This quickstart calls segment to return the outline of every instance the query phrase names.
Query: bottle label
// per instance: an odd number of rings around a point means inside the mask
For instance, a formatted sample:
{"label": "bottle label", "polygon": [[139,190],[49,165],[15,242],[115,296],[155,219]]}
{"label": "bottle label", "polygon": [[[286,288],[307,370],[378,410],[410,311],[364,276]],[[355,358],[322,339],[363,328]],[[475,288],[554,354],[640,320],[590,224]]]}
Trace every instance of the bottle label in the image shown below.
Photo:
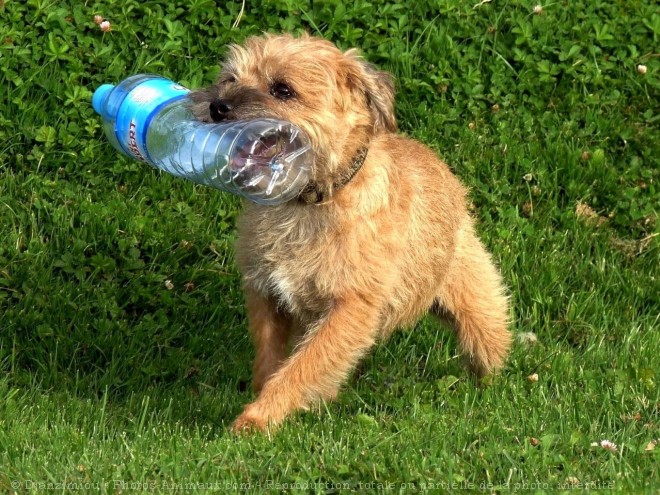
{"label": "bottle label", "polygon": [[126,154],[138,160],[153,164],[146,148],[146,136],[149,124],[153,118],[164,106],[187,96],[189,90],[169,80],[162,78],[154,78],[143,82],[130,91],[120,106],[115,125],[116,138]]}

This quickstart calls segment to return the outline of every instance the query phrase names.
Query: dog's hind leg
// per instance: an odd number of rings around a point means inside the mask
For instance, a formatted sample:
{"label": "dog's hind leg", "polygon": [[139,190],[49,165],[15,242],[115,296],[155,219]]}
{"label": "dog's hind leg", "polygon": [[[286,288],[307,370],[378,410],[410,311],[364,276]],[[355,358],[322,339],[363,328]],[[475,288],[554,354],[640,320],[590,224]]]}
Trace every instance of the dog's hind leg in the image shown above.
{"label": "dog's hind leg", "polygon": [[493,263],[490,256],[472,230],[471,225],[460,232],[454,258],[430,311],[450,322],[456,331],[461,349],[473,371],[479,376],[483,376],[501,368],[511,343],[511,335],[508,329],[509,319],[509,306],[501,275]]}

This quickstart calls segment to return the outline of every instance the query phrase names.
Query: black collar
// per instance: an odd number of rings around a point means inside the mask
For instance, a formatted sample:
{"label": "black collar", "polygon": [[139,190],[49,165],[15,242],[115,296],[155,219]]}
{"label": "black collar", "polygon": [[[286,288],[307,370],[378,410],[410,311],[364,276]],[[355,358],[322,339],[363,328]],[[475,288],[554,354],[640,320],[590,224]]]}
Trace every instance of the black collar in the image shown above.
{"label": "black collar", "polygon": [[[369,150],[368,146],[364,146],[357,151],[351,163],[351,166],[341,175],[337,181],[333,183],[332,190],[333,192],[338,190],[345,186],[352,180],[362,167],[366,159]],[[327,191],[323,191],[318,184],[312,181],[305,187],[298,197],[299,202],[306,204],[319,204],[324,202]]]}

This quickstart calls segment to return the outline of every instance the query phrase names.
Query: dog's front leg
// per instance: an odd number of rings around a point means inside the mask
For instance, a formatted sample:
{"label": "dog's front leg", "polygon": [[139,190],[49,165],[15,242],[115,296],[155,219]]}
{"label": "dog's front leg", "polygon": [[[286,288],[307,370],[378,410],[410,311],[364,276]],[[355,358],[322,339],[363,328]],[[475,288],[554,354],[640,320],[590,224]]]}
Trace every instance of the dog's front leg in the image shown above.
{"label": "dog's front leg", "polygon": [[263,430],[269,426],[278,424],[293,411],[307,408],[310,404],[319,400],[333,398],[351,370],[375,342],[378,319],[378,309],[364,297],[353,295],[336,301],[328,315],[302,339],[294,352],[282,366],[265,384],[256,401],[246,407],[243,412],[235,421],[232,428],[235,432],[252,429]]}
{"label": "dog's front leg", "polygon": [[265,298],[252,289],[246,288],[246,307],[248,316],[249,328],[255,347],[256,353],[253,368],[253,379],[252,384],[255,392],[260,392],[267,380],[273,375],[286,359],[287,345],[291,328],[291,318],[278,309],[276,302],[269,298]]}

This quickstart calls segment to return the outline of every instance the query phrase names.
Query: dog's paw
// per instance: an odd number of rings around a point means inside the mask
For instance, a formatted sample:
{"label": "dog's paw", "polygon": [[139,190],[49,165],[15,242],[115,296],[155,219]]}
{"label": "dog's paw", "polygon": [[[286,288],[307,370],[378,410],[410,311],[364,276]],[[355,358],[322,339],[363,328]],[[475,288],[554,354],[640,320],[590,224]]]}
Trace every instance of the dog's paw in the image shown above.
{"label": "dog's paw", "polygon": [[249,434],[268,431],[269,425],[268,418],[260,414],[251,406],[247,406],[243,412],[235,419],[230,428],[231,431],[236,434]]}

